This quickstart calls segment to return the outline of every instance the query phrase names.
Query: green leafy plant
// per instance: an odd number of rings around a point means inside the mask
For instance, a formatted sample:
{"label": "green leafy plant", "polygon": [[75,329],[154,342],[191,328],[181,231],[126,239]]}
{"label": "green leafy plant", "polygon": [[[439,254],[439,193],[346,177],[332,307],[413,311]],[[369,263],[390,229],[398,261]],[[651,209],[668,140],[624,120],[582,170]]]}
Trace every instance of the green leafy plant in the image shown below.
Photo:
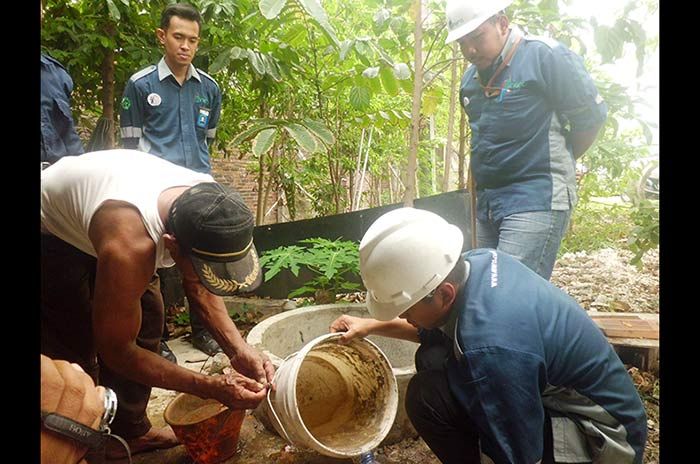
{"label": "green leafy plant", "polygon": [[293,298],[313,293],[316,303],[330,303],[335,301],[335,295],[339,293],[345,293],[357,290],[361,286],[357,283],[351,282],[347,279],[353,274],[359,275],[359,257],[358,244],[352,241],[332,240],[321,238],[310,238],[298,242],[305,246],[294,245],[281,247],[265,252],[260,259],[261,266],[265,269],[265,281],[269,281],[284,269],[288,269],[297,278],[303,266],[317,276],[306,282],[300,287],[289,293],[288,297]]}
{"label": "green leafy plant", "polygon": [[190,316],[188,311],[182,311],[184,312],[179,312],[174,318],[173,320],[176,326],[188,326],[190,323]]}
{"label": "green leafy plant", "polygon": [[641,267],[642,263],[641,259],[646,252],[656,248],[659,244],[660,225],[659,218],[659,200],[637,199],[634,203],[630,211],[630,216],[634,224],[632,231],[627,242],[629,249],[636,254],[631,260],[631,264]]}

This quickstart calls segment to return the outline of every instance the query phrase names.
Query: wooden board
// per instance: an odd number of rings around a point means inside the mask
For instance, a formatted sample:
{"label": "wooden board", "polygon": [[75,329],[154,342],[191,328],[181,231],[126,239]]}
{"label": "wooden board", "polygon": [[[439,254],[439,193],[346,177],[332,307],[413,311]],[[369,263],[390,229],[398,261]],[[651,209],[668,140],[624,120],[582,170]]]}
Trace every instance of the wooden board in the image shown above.
{"label": "wooden board", "polygon": [[638,317],[622,316],[603,316],[595,315],[591,317],[601,329],[607,337],[616,338],[646,339],[659,340],[659,326],[657,322],[642,319]]}

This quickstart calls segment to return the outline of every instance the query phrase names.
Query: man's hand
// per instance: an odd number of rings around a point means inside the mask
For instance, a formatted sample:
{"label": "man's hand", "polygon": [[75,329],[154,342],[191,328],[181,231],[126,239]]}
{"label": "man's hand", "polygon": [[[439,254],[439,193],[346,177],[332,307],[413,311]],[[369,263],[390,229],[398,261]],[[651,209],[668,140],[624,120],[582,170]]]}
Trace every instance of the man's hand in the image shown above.
{"label": "man's hand", "polygon": [[235,355],[230,358],[232,367],[242,374],[256,381],[264,386],[272,383],[275,370],[271,361],[264,355],[249,345],[245,344],[238,348]]}
{"label": "man's hand", "polygon": [[[100,386],[96,387],[90,376],[86,374],[80,366],[66,361],[55,361],[41,354],[41,411],[60,414],[94,429],[99,427],[104,410],[104,387]],[[75,464],[86,454],[87,448],[79,443],[42,429],[41,438],[41,462],[57,464]]]}
{"label": "man's hand", "polygon": [[232,409],[254,409],[266,397],[267,391],[264,384],[260,384],[254,380],[249,378],[230,368],[224,368],[224,375],[214,376],[216,381],[212,394],[212,397]]}
{"label": "man's hand", "polygon": [[329,328],[331,333],[345,332],[340,339],[340,343],[348,343],[353,339],[359,337],[367,337],[371,332],[372,320],[345,315],[343,315],[332,322]]}

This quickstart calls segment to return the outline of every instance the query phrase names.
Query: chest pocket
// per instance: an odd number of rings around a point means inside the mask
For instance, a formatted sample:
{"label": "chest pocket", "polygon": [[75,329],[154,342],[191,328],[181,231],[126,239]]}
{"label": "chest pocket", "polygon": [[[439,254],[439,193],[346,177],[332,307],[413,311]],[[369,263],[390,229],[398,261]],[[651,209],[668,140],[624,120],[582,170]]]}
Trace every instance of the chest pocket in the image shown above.
{"label": "chest pocket", "polygon": [[544,102],[536,93],[526,87],[505,89],[497,96],[489,99],[487,103],[490,115],[489,122],[489,134],[493,140],[503,142],[529,139],[533,137],[542,121],[541,109]]}

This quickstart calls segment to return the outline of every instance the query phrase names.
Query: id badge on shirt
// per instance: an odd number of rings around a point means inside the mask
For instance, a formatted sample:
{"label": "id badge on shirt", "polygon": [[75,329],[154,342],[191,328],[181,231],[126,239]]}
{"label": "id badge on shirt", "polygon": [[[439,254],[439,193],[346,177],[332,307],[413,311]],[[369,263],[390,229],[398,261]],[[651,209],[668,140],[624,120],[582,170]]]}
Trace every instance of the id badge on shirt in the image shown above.
{"label": "id badge on shirt", "polygon": [[197,121],[196,123],[197,127],[205,129],[208,127],[208,123],[210,114],[210,109],[206,108],[200,108],[197,117]]}

